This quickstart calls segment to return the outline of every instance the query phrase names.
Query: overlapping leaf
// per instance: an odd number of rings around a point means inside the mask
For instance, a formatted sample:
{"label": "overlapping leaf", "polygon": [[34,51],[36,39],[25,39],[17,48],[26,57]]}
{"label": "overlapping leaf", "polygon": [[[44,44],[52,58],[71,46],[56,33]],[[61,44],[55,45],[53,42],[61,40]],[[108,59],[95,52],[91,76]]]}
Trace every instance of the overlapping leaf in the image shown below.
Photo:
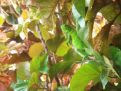
{"label": "overlapping leaf", "polygon": [[112,21],[119,13],[120,12],[119,7],[117,4],[112,3],[104,7],[100,10],[103,15],[108,21]]}
{"label": "overlapping leaf", "polygon": [[121,50],[116,47],[111,46],[110,49],[110,57],[114,62],[115,63],[117,64],[115,65],[121,66]]}
{"label": "overlapping leaf", "polygon": [[48,71],[48,55],[46,54],[43,55],[34,57],[30,63],[30,71],[33,72],[38,72],[47,73]]}
{"label": "overlapping leaf", "polygon": [[71,81],[70,86],[70,90],[73,91],[85,91],[86,86],[87,86],[90,81],[94,81],[94,83],[98,82],[100,79],[101,69],[102,71],[101,67],[96,63],[94,62],[90,62],[86,64],[85,64],[82,66],[80,68],[75,74],[72,78]]}

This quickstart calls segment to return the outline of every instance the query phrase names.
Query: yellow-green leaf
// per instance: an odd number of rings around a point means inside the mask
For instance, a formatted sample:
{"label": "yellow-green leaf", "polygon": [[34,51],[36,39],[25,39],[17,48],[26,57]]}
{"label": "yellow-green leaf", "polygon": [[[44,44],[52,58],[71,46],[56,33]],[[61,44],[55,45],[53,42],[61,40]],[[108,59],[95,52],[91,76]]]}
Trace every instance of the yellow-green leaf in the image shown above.
{"label": "yellow-green leaf", "polygon": [[27,10],[23,10],[21,15],[25,21],[28,17],[28,13]]}
{"label": "yellow-green leaf", "polygon": [[3,16],[1,14],[0,17],[0,27],[4,22],[5,21]]}
{"label": "yellow-green leaf", "polygon": [[32,45],[31,46],[29,50],[29,53],[28,53],[31,58],[32,58],[41,54],[44,49],[42,44],[40,43],[36,43]]}
{"label": "yellow-green leaf", "polygon": [[39,79],[38,74],[39,73],[33,72],[29,81],[28,86],[30,87],[35,84],[37,85],[39,83]]}
{"label": "yellow-green leaf", "polygon": [[56,52],[56,55],[59,56],[63,56],[67,53],[70,48],[67,44],[68,43],[65,42],[61,43],[61,44],[58,48]]}

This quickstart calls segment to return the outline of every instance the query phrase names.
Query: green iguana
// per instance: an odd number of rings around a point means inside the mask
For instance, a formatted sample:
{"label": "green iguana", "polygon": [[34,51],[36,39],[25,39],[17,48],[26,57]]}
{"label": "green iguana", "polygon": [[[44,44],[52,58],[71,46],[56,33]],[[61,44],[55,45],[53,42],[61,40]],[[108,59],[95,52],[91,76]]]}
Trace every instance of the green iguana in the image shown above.
{"label": "green iguana", "polygon": [[91,54],[91,51],[89,46],[84,43],[85,42],[81,40],[78,35],[76,31],[71,27],[69,25],[63,24],[61,27],[62,30],[66,37],[69,43],[71,40],[72,45],[73,45],[77,52],[79,52],[79,54],[83,57],[85,57]]}

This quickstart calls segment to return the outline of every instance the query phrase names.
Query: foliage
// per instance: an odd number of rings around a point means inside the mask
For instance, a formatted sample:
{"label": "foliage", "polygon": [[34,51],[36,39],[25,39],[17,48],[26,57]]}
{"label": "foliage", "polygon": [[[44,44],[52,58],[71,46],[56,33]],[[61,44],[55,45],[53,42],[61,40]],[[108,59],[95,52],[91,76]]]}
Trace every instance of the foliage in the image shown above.
{"label": "foliage", "polygon": [[0,87],[1,91],[5,91],[6,88],[9,91],[71,91],[113,91],[120,91],[121,79],[120,81],[121,71],[121,35],[121,27],[121,0],[6,0],[2,0],[0,3],[0,67]]}

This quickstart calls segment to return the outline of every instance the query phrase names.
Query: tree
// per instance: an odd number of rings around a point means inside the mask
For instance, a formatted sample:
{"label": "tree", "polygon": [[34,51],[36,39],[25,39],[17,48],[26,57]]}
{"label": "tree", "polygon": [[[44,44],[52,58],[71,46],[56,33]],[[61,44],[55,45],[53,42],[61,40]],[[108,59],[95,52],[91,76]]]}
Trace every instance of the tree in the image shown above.
{"label": "tree", "polygon": [[120,54],[121,56],[121,35],[120,29],[121,19],[121,0],[6,0],[2,0],[0,3],[0,66],[0,89],[3,91],[51,91],[120,91],[121,89],[120,85],[121,85],[120,79],[121,59]]}

